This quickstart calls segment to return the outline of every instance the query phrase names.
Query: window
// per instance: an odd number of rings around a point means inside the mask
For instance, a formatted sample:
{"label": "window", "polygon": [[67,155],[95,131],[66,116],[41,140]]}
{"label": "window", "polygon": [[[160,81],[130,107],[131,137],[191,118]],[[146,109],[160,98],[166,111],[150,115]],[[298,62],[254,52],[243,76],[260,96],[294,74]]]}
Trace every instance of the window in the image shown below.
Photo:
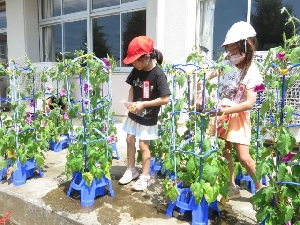
{"label": "window", "polygon": [[56,59],[60,58],[60,54],[58,53],[62,52],[62,30],[61,25],[49,25],[51,26],[46,26],[42,28],[43,44],[44,49],[43,50],[43,61],[47,62],[51,62],[56,61]]}
{"label": "window", "polygon": [[[121,54],[123,59],[126,57],[127,53],[127,48],[130,42],[133,38],[137,36],[146,35],[146,11],[138,11],[134,12],[128,13],[123,13],[122,16],[122,44],[123,42]],[[121,66],[128,66],[130,65],[126,65],[122,62]]]}
{"label": "window", "polygon": [[41,9],[42,14],[42,18],[45,19],[61,15],[61,1],[59,0],[44,0],[40,3],[42,3],[42,11]]}
{"label": "window", "polygon": [[7,27],[6,22],[6,6],[5,1],[0,1],[0,30],[1,28],[5,28]]}
{"label": "window", "polygon": [[107,7],[119,5],[120,4],[120,0],[93,0],[93,6],[92,8],[94,9]]}
{"label": "window", "polygon": [[7,37],[6,26],[7,28],[6,19],[6,6],[5,1],[0,1],[0,64],[6,64],[7,62]]}
{"label": "window", "polygon": [[0,64],[6,64],[7,62],[7,37],[6,33],[0,33]]}
{"label": "window", "polygon": [[75,0],[77,1],[71,0],[63,0],[63,15],[73,13],[87,10],[87,0]]}
{"label": "window", "polygon": [[[117,69],[128,65],[123,65],[122,61],[126,54],[128,45],[133,37],[146,34],[146,0],[80,0],[76,1],[70,0],[40,0],[42,19],[40,21],[41,41],[41,53],[42,57],[41,61],[56,61],[62,58],[73,58],[72,54],[76,50],[80,50],[94,52],[97,57],[101,58],[110,55],[117,61]],[[92,5],[90,9],[86,9],[88,5]],[[104,6],[106,10],[101,10]]]}
{"label": "window", "polygon": [[[267,1],[258,1],[262,4],[271,4],[265,8],[265,13],[261,13],[265,18],[257,20],[257,25],[252,17],[250,22],[256,30],[259,46],[258,51],[267,50],[271,47],[277,46],[282,44],[282,36],[283,32],[288,33],[287,30],[283,30],[284,22],[280,24],[278,21],[281,16],[280,9],[284,6],[288,6],[292,7],[293,12],[292,13],[295,17],[300,18],[300,0],[284,0],[280,1],[275,1],[278,3]],[[217,60],[220,55],[224,52],[224,48],[221,46],[225,38],[226,33],[233,23],[240,21],[246,21],[247,19],[248,1],[232,0],[216,0],[215,11],[214,16],[213,59]],[[251,14],[255,14],[257,9],[255,7],[257,0],[252,0]],[[275,27],[278,23],[280,27]],[[274,22],[271,22],[272,17]],[[279,38],[275,38],[276,35]],[[300,32],[300,29],[297,31]]]}
{"label": "window", "polygon": [[65,53],[65,57],[70,58],[74,58],[74,54],[73,56],[74,51],[82,50],[86,52],[87,50],[86,41],[87,43],[87,33],[86,20],[79,20],[81,21],[68,22],[63,24],[64,33],[63,44],[63,52]]}
{"label": "window", "polygon": [[98,58],[106,57],[108,53],[109,55],[114,57],[119,67],[120,55],[120,16],[118,15],[111,15],[113,16],[102,17],[94,19],[92,24],[93,26],[93,51]]}

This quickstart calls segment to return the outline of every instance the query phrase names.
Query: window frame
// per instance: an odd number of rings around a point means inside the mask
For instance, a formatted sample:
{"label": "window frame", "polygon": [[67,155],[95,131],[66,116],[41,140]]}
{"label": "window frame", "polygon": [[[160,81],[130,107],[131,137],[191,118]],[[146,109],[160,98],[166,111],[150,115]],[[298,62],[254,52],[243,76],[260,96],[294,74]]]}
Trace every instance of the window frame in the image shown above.
{"label": "window frame", "polygon": [[[42,62],[42,56],[44,55],[43,36],[43,27],[51,26],[60,24],[62,25],[68,22],[73,22],[81,20],[87,20],[87,44],[89,53],[93,52],[92,29],[92,20],[97,18],[114,15],[119,15],[120,21],[120,44],[119,42],[120,47],[119,54],[121,58],[122,44],[122,36],[121,34],[122,30],[121,23],[123,13],[135,12],[136,11],[146,10],[147,6],[147,0],[139,0],[126,3],[121,3],[121,0],[119,5],[95,9],[92,9],[92,0],[87,0],[87,10],[69,14],[63,15],[58,16],[44,19],[42,19],[42,0],[38,0],[39,8],[39,26],[40,48],[40,59]],[[115,68],[115,72],[130,72],[132,69],[132,67],[125,67],[119,66]],[[64,29],[62,29],[62,49],[64,45],[63,41],[64,39]],[[62,6],[62,0],[61,1],[61,8]]]}
{"label": "window frame", "polygon": [[[2,53],[0,50],[0,59],[3,55],[5,58],[7,62],[7,42],[6,40],[4,47],[5,47],[5,51]],[[1,30],[0,28],[0,34],[6,34],[6,38],[7,37],[7,33],[6,28],[2,28]],[[1,42],[0,45],[1,47]]]}

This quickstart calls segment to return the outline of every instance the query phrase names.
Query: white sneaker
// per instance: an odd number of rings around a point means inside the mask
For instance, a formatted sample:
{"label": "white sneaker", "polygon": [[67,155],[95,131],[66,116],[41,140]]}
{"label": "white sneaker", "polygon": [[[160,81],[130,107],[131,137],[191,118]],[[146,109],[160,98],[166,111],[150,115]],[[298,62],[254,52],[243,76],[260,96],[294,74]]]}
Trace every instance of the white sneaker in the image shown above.
{"label": "white sneaker", "polygon": [[139,173],[135,170],[137,169],[132,170],[130,169],[126,169],[125,173],[124,174],[120,180],[119,181],[120,184],[127,184],[131,182],[133,180],[139,177]]}
{"label": "white sneaker", "polygon": [[151,185],[151,180],[149,175],[145,176],[146,175],[140,175],[139,179],[136,181],[132,188],[133,190],[137,191],[141,191],[147,189],[147,187]]}

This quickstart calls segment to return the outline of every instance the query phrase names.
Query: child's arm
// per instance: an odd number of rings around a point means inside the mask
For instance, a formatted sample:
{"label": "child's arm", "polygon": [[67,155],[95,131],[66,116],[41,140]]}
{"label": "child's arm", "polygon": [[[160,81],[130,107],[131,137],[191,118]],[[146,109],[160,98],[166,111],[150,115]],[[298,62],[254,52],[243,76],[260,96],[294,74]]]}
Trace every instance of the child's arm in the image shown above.
{"label": "child's arm", "polygon": [[131,86],[129,90],[128,97],[128,102],[133,102],[133,98],[134,92],[133,86]]}
{"label": "child's arm", "polygon": [[252,90],[254,89],[249,89],[247,90],[246,91],[246,96],[247,100],[243,102],[236,105],[230,106],[232,107],[221,108],[220,113],[219,111],[218,115],[227,115],[229,114],[243,112],[252,109],[255,103],[256,99],[257,93]]}
{"label": "child's arm", "polygon": [[52,98],[50,97],[46,99],[45,112],[48,113],[50,112],[51,108],[50,107],[52,104]]}
{"label": "child's arm", "polygon": [[165,95],[165,96],[160,97],[156,99],[149,101],[142,101],[134,102],[134,107],[135,105],[134,111],[133,109],[132,113],[137,114],[144,108],[149,107],[164,105],[168,103],[170,98],[169,95]]}
{"label": "child's arm", "polygon": [[160,97],[156,99],[150,101],[146,101],[140,102],[141,104],[142,102],[143,108],[148,107],[158,106],[167,104],[169,101],[170,96],[169,95],[165,95],[165,96]]}
{"label": "child's arm", "polygon": [[[198,80],[197,87],[197,93],[196,104],[196,108],[197,110],[201,110],[202,108],[202,101],[203,87],[204,89],[203,85],[203,81],[201,79],[199,82]],[[210,80],[216,77],[217,75],[217,70],[215,69],[213,69],[206,77],[207,80]]]}

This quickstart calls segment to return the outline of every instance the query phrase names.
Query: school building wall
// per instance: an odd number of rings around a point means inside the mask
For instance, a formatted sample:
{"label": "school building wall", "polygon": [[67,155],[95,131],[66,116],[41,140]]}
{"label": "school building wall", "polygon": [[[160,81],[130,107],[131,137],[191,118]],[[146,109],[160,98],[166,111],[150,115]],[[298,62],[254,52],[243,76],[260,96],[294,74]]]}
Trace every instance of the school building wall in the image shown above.
{"label": "school building wall", "polygon": [[[184,63],[188,54],[191,52],[195,44],[196,4],[197,0],[147,0],[147,8],[146,31],[147,35],[154,39],[156,46],[164,55],[164,59],[173,63]],[[24,63],[25,55],[37,66],[44,67],[48,65],[40,61],[39,44],[40,39],[39,36],[38,11],[38,0],[10,0],[6,2],[7,28],[8,59],[13,59],[20,64]],[[128,73],[120,72],[116,72],[112,75],[113,99],[113,108],[117,115],[116,120],[123,121],[127,114],[127,110],[120,102],[123,98],[127,98],[129,87],[125,82]],[[55,62],[51,63],[52,66]]]}

